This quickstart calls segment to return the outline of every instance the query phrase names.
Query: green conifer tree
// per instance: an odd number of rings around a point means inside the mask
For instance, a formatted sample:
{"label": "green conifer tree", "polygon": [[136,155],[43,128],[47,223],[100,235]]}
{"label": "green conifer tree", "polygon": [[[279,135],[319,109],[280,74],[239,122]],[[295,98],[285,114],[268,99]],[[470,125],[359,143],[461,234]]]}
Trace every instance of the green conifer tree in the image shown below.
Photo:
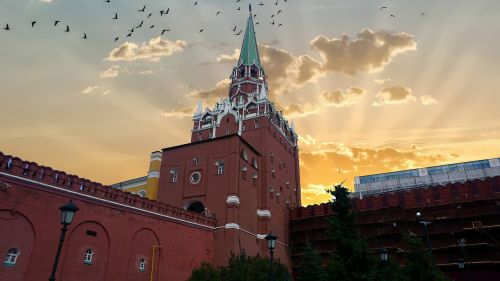
{"label": "green conifer tree", "polygon": [[326,275],[322,263],[322,258],[320,254],[316,251],[310,243],[307,243],[303,251],[303,255],[301,261],[301,265],[297,276],[296,281],[327,281]]}

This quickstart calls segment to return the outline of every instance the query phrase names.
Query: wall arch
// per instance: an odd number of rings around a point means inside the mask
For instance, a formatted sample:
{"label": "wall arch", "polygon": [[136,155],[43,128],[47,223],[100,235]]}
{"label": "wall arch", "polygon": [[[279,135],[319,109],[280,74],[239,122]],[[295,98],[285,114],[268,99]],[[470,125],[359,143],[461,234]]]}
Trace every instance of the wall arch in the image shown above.
{"label": "wall arch", "polygon": [[35,228],[29,219],[21,213],[3,209],[0,212],[0,256],[2,264],[8,250],[12,248],[17,248],[20,254],[18,257],[14,266],[6,266],[0,265],[3,267],[0,271],[0,280],[7,280],[18,281],[25,280],[25,275],[28,269],[36,238]]}
{"label": "wall arch", "polygon": [[[108,232],[103,225],[95,221],[84,221],[75,227],[71,232],[67,240],[63,255],[62,265],[60,279],[65,281],[92,280],[98,281],[105,280],[105,276],[108,263],[110,241]],[[84,254],[87,249],[91,249],[94,253],[92,260],[92,264],[87,264],[83,262]]]}
{"label": "wall arch", "polygon": [[[153,280],[157,280],[161,255],[160,257],[161,248],[158,235],[152,229],[146,228],[142,228],[135,233],[130,243],[129,254],[129,258],[127,266],[127,281],[146,281],[150,280],[151,274],[151,270],[153,270]],[[145,259],[145,267],[144,271],[139,271],[139,262],[141,259]],[[153,262],[153,254],[154,256],[154,265]],[[154,255],[153,252],[153,247],[154,249]]]}

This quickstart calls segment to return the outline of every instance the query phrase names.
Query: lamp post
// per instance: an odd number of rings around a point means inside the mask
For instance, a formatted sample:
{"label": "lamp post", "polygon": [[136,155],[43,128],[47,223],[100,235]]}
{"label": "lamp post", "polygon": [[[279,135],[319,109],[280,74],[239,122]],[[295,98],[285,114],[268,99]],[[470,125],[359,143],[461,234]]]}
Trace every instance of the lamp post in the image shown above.
{"label": "lamp post", "polygon": [[462,254],[462,257],[458,260],[457,264],[460,270],[463,272],[465,268],[466,273],[466,277],[468,281],[472,280],[471,279],[469,265],[466,261],[467,256],[465,251],[466,241],[463,237],[462,239],[459,239],[458,244],[459,247]]}
{"label": "lamp post", "polygon": [[[435,268],[436,267],[435,262],[432,251],[432,247],[428,229],[428,225],[432,223],[431,222],[422,220],[418,222],[421,223],[424,227],[426,238],[431,259],[433,268]],[[416,215],[417,218],[419,218],[423,215],[419,212],[417,212]]]}
{"label": "lamp post", "polygon": [[58,247],[54,263],[51,274],[49,278],[49,281],[55,281],[55,274],[57,270],[57,266],[59,261],[60,254],[62,249],[62,244],[63,244],[67,228],[72,222],[75,214],[78,210],[78,208],[70,199],[70,202],[63,206],[59,208],[61,212],[61,223],[63,226],[61,230],[61,233]]}
{"label": "lamp post", "polygon": [[378,253],[379,253],[379,255],[381,262],[385,265],[388,259],[388,250],[384,248],[385,249],[380,249]]}
{"label": "lamp post", "polygon": [[267,244],[270,254],[270,281],[272,281],[273,262],[273,255],[276,244],[276,240],[279,238],[271,233],[273,232],[268,233],[265,238],[267,240]]}

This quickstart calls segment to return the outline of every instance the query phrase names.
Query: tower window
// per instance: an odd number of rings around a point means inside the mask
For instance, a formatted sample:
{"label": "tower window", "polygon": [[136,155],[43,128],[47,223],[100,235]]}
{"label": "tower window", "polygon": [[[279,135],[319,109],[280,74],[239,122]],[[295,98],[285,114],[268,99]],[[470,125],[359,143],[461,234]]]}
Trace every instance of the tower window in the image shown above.
{"label": "tower window", "polygon": [[252,159],[251,163],[254,168],[257,169],[258,169],[257,160],[256,162],[255,158],[252,158]]}
{"label": "tower window", "polygon": [[192,184],[196,184],[200,182],[201,178],[201,173],[199,172],[193,172],[190,177],[190,180]]}
{"label": "tower window", "polygon": [[226,128],[225,131],[225,135],[229,135],[229,131],[230,133],[229,129]]}
{"label": "tower window", "polygon": [[210,131],[208,136],[209,138],[209,139],[213,137],[213,132]]}
{"label": "tower window", "polygon": [[173,183],[177,182],[178,174],[177,170],[176,169],[172,169],[170,172],[171,178],[171,182]]}
{"label": "tower window", "polygon": [[7,253],[4,260],[4,265],[8,266],[12,266],[16,265],[17,261],[17,259],[20,254],[19,250],[16,248],[11,248]]}
{"label": "tower window", "polygon": [[242,177],[245,181],[247,178],[247,166],[244,166],[242,169]]}
{"label": "tower window", "polygon": [[94,253],[92,249],[87,249],[85,252],[84,257],[84,261],[83,259],[84,264],[92,264],[92,261]]}
{"label": "tower window", "polygon": [[139,264],[138,269],[140,272],[144,272],[145,270],[145,266],[146,262],[144,258],[142,258],[139,260]]}
{"label": "tower window", "polygon": [[241,151],[241,155],[240,156],[246,161],[248,161],[248,157],[246,151],[242,149]]}
{"label": "tower window", "polygon": [[199,159],[195,157],[196,158],[193,158],[192,162],[193,160],[193,165],[198,165],[199,163]]}
{"label": "tower window", "polygon": [[216,163],[217,167],[217,175],[223,175],[224,171],[224,163],[223,161],[219,161]]}

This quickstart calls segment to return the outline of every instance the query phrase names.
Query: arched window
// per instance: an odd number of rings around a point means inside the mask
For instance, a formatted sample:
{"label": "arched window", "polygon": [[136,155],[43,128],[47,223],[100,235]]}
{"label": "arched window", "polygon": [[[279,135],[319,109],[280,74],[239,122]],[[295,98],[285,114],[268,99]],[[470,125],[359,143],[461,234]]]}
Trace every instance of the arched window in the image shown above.
{"label": "arched window", "polygon": [[139,261],[138,270],[142,272],[146,271],[145,270],[145,268],[146,260],[144,258],[141,258]]}
{"label": "arched window", "polygon": [[10,248],[5,257],[4,264],[5,265],[9,266],[13,266],[16,264],[17,260],[17,259],[20,254],[19,250],[16,248]]}
{"label": "arched window", "polygon": [[218,161],[216,162],[217,170],[217,175],[223,175],[224,171],[224,162],[222,161]]}
{"label": "arched window", "polygon": [[185,207],[186,210],[198,213],[200,214],[205,211],[206,208],[205,207],[202,202],[198,201],[194,201]]}
{"label": "arched window", "polygon": [[92,261],[94,253],[92,249],[87,249],[85,252],[84,257],[84,261],[83,259],[84,264],[92,264]]}
{"label": "arched window", "polygon": [[144,190],[140,190],[138,193],[139,196],[141,197],[145,197],[146,195],[146,191]]}
{"label": "arched window", "polygon": [[244,160],[248,161],[248,157],[246,151],[242,149],[240,154],[242,155],[240,155]]}
{"label": "arched window", "polygon": [[252,158],[252,159],[251,163],[254,168],[258,169],[257,160],[256,162],[255,158]]}

